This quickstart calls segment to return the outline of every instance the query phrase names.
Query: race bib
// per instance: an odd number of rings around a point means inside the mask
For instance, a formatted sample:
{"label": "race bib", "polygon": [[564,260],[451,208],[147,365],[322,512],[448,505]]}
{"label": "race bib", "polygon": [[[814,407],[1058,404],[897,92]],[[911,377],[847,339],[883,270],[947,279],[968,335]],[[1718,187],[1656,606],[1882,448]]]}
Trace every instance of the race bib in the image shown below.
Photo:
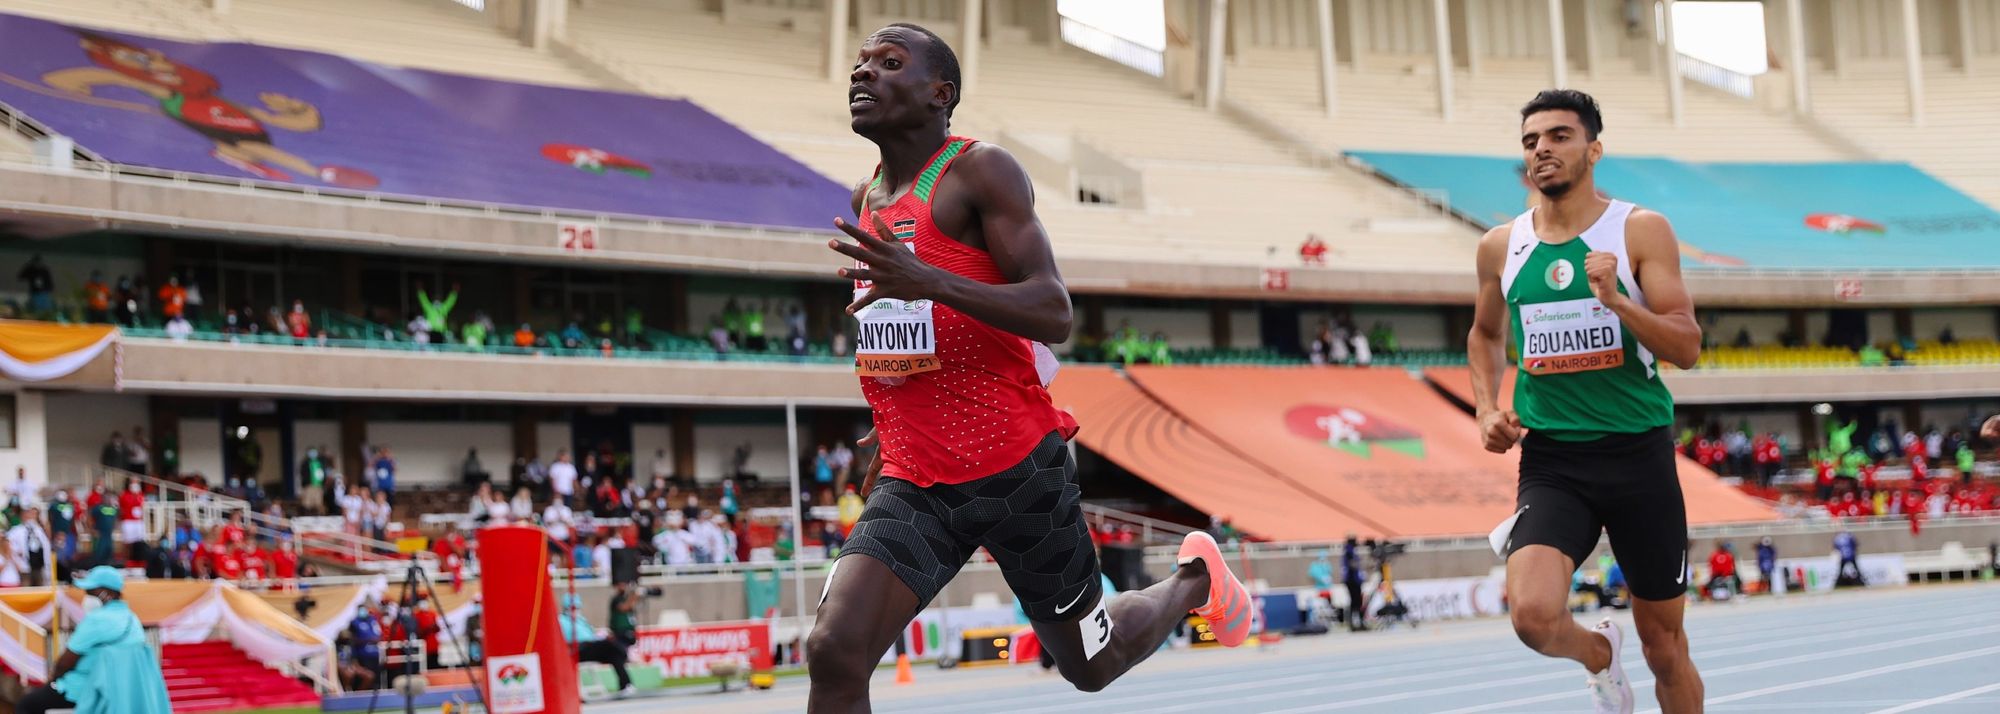
{"label": "race bib", "polygon": [[1621,325],[1616,315],[1594,297],[1572,300],[1521,305],[1518,310],[1524,341],[1520,348],[1522,368],[1530,374],[1539,375],[1580,372],[1614,368],[1622,365],[1625,357]]}
{"label": "race bib", "polygon": [[908,301],[885,298],[878,300],[864,308],[856,315],[859,322],[855,349],[857,374],[891,380],[939,369],[941,365],[935,354],[935,338],[934,303],[929,299]]}

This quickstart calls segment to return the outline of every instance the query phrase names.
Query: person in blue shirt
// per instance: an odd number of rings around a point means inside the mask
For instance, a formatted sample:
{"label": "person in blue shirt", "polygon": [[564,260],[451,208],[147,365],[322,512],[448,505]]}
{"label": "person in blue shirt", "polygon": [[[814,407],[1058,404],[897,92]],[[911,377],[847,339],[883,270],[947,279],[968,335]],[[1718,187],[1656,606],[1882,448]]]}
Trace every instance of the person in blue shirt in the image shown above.
{"label": "person in blue shirt", "polygon": [[386,495],[388,503],[393,507],[395,500],[395,463],[388,447],[380,447],[377,452],[377,457],[372,467],[374,478],[375,490]]}
{"label": "person in blue shirt", "polygon": [[142,624],[122,599],[123,577],[116,568],[98,565],[74,584],[86,593],[84,617],[78,623],[55,667],[51,683],[28,692],[13,709],[20,714],[43,714],[52,709],[74,709],[77,714],[170,714],[171,707],[160,666],[146,641]]}
{"label": "person in blue shirt", "polygon": [[1834,545],[1839,557],[1836,583],[1837,587],[1866,585],[1865,579],[1858,566],[1858,543],[1851,532],[1843,530],[1834,537]]}
{"label": "person in blue shirt", "polygon": [[358,606],[356,614],[349,626],[350,652],[354,663],[362,670],[374,674],[373,680],[379,680],[381,672],[381,656],[380,644],[383,634],[382,623],[365,602]]}
{"label": "person in blue shirt", "polygon": [[1348,596],[1349,605],[1345,614],[1350,630],[1355,631],[1365,630],[1364,616],[1366,602],[1362,594],[1362,585],[1366,578],[1366,574],[1362,566],[1359,550],[1359,544],[1355,535],[1351,533],[1345,537],[1341,559],[1342,581]]}
{"label": "person in blue shirt", "polygon": [[1774,577],[1776,562],[1776,554],[1773,540],[1769,537],[1763,537],[1756,548],[1756,554],[1757,566],[1766,592],[1775,592]]}
{"label": "person in blue shirt", "polygon": [[577,646],[579,662],[596,662],[611,666],[615,674],[618,688],[615,698],[623,699],[635,691],[627,666],[627,648],[616,640],[601,637],[580,612],[581,599],[573,593],[564,595],[562,600],[563,610],[560,621],[561,632],[566,642]]}

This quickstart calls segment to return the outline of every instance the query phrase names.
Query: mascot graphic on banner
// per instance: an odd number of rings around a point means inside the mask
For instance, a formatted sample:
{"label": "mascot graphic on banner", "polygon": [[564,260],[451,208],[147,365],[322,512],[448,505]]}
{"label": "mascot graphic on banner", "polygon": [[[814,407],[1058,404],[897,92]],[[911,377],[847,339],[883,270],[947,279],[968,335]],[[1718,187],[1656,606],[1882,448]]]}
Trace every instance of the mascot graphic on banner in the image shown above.
{"label": "mascot graphic on banner", "polygon": [[[49,71],[41,81],[66,97],[102,106],[163,115],[214,143],[213,158],[260,179],[294,182],[293,174],[331,186],[354,189],[373,189],[380,181],[368,172],[340,166],[317,164],[275,147],[267,126],[299,133],[320,131],[323,117],[313,104],[273,92],[258,94],[263,107],[245,107],[219,96],[221,85],[213,75],[179,63],[159,51],[97,33],[77,29],[81,46],[93,65]],[[157,101],[155,105],[98,97],[99,91],[110,88],[132,89]]]}

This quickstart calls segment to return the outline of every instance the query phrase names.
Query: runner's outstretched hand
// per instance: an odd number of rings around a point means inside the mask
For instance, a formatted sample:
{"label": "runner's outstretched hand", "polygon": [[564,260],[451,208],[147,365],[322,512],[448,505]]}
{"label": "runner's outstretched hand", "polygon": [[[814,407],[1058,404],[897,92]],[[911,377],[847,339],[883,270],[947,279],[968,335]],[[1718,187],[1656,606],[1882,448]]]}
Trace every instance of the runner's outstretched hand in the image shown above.
{"label": "runner's outstretched hand", "polygon": [[879,299],[888,298],[907,300],[921,299],[931,295],[938,269],[918,258],[911,249],[898,239],[884,222],[879,213],[872,214],[874,235],[839,218],[834,219],[836,226],[858,242],[849,245],[836,239],[829,242],[828,247],[867,266],[839,268],[840,277],[871,282],[864,293],[847,307],[847,313],[853,314]]}

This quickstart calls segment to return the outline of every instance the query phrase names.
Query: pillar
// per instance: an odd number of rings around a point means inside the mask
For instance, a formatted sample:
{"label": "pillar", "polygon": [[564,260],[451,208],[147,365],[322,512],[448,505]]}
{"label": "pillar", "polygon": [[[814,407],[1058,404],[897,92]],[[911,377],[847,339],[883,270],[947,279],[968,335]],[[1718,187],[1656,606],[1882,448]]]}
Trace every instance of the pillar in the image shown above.
{"label": "pillar", "polygon": [[1345,47],[1351,71],[1359,73],[1364,63],[1364,56],[1368,47],[1366,32],[1367,25],[1367,4],[1361,0],[1344,0],[1346,11],[1345,31],[1347,36]]}
{"label": "pillar", "polygon": [[1566,28],[1563,0],[1547,0],[1548,19],[1551,42],[1550,49],[1551,54],[1552,88],[1565,88],[1568,84],[1568,68]]}
{"label": "pillar", "polygon": [[1599,47],[1597,18],[1592,12],[1591,3],[1587,1],[1579,10],[1584,50],[1580,59],[1581,67],[1587,77],[1596,78],[1597,58],[1600,51]]}
{"label": "pillar", "polygon": [[[180,454],[184,453],[179,436],[179,417],[176,400],[166,397],[149,396],[144,398],[146,403],[148,440],[153,446],[149,462],[159,476],[170,478],[178,476]],[[176,472],[171,474],[167,469],[165,454],[170,444],[175,452]]]}
{"label": "pillar", "polygon": [[1806,311],[1802,309],[1792,309],[1787,312],[1788,332],[1797,337],[1800,344],[1809,346],[1818,343],[1815,336],[1807,334],[1808,324]]}
{"label": "pillar", "polygon": [[1229,349],[1232,335],[1231,312],[1229,305],[1217,302],[1210,306],[1211,339],[1213,348],[1218,349]]}
{"label": "pillar", "polygon": [[1829,32],[1831,41],[1826,60],[1829,67],[1839,77],[1844,77],[1848,68],[1846,40],[1846,29],[1853,20],[1845,10],[1850,6],[1843,0],[1826,0],[1823,6],[1829,14]]}
{"label": "pillar", "polygon": [[960,97],[966,96],[970,86],[974,84],[980,62],[980,53],[982,41],[982,24],[985,16],[982,0],[963,0],[963,8],[961,14],[961,23],[962,35],[956,51],[960,60],[961,82],[957,90]]}
{"label": "pillar", "polygon": [[[366,429],[365,404],[348,401],[338,402],[339,426],[338,467],[348,484],[366,483],[368,469],[362,453],[362,448],[367,436]],[[223,462],[227,471],[228,455],[224,454]]]}
{"label": "pillar", "polygon": [[1222,96],[1224,76],[1223,70],[1225,35],[1228,14],[1227,0],[1208,0],[1208,8],[1204,50],[1204,107],[1211,112],[1218,110]]}
{"label": "pillar", "polygon": [[1330,118],[1336,116],[1337,110],[1335,63],[1335,42],[1332,0],[1315,0],[1315,17],[1316,21],[1321,100],[1325,114]]}
{"label": "pillar", "polygon": [[362,255],[358,253],[340,253],[337,257],[339,281],[339,297],[338,310],[352,316],[369,318],[361,289]]}
{"label": "pillar", "polygon": [[827,0],[826,29],[826,47],[825,68],[828,81],[838,84],[847,84],[850,76],[853,58],[845,43],[848,37],[848,33],[850,9],[849,0]]}
{"label": "pillar", "polygon": [[1913,312],[1910,307],[1892,308],[1892,322],[1896,337],[1914,337]]}
{"label": "pillar", "polygon": [[688,408],[678,408],[673,411],[670,426],[670,440],[674,461],[675,476],[684,479],[692,479],[696,478],[693,414]]}
{"label": "pillar", "polygon": [[1916,0],[1901,0],[1902,32],[1908,94],[1909,110],[1912,124],[1922,125],[1924,121],[1924,95],[1921,51]]}
{"label": "pillar", "polygon": [[1972,67],[1976,50],[1974,23],[1970,0],[1953,0],[1955,26],[1954,63],[1961,72],[1968,75],[1972,73]]}
{"label": "pillar", "polygon": [[567,0],[527,0],[522,5],[521,39],[524,45],[539,51],[546,51],[552,43],[564,39],[566,31]]}
{"label": "pillar", "polygon": [[[665,297],[659,301],[664,322],[660,323],[660,327],[676,334],[688,334],[691,328],[688,304],[688,277],[684,274],[670,274],[665,281]],[[812,301],[808,301],[806,306],[809,312],[813,309]]]}
{"label": "pillar", "polygon": [[1452,96],[1453,70],[1451,55],[1451,41],[1447,0],[1432,0],[1433,39],[1436,61],[1438,101],[1440,114],[1445,121],[1452,121]]}
{"label": "pillar", "polygon": [[1465,53],[1464,62],[1469,75],[1476,77],[1481,75],[1484,52],[1482,29],[1485,25],[1485,0],[1463,0],[1459,8],[1463,15],[1463,24],[1465,31]]}
{"label": "pillar", "polygon": [[1803,116],[1811,114],[1806,44],[1801,4],[1802,0],[1787,0],[1785,5],[1788,45],[1788,65],[1792,88],[1792,103],[1794,114]]}
{"label": "pillar", "polygon": [[1676,47],[1676,39],[1674,15],[1675,0],[1661,0],[1664,45],[1661,49],[1666,79],[1670,119],[1676,127],[1682,123],[1684,111],[1683,104],[1683,89],[1682,75],[1678,66],[1678,51]]}
{"label": "pillar", "polygon": [[[1104,339],[1107,328],[1105,324],[1103,298],[1094,296],[1079,297],[1083,304],[1083,334],[1095,342],[1100,342]],[[1996,315],[2000,315],[2000,310],[1996,310]]]}
{"label": "pillar", "polygon": [[[523,405],[514,410],[511,421],[512,456],[532,460],[538,460],[538,425],[540,408],[530,405]],[[506,472],[511,475],[512,464],[508,463]],[[499,480],[500,472],[494,471],[495,479]]]}

